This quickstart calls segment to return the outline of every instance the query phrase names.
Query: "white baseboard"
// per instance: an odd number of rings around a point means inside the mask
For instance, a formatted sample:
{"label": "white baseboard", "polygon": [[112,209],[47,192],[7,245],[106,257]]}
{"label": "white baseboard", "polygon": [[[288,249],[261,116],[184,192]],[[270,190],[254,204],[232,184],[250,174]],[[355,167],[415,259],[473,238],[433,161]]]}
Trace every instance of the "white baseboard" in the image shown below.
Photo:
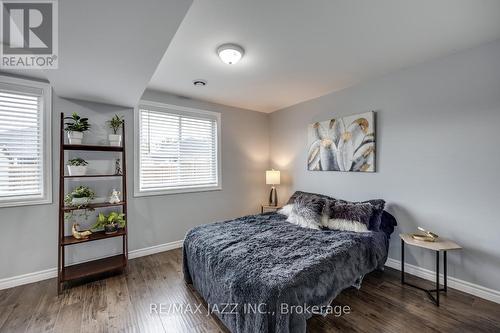
{"label": "white baseboard", "polygon": [[52,268],[50,269],[44,270],[11,277],[0,279],[0,290],[14,287],[22,285],[40,281],[52,278],[57,277],[57,268]]}
{"label": "white baseboard", "polygon": [[129,259],[132,259],[149,255],[153,254],[167,251],[175,249],[180,248],[183,246],[183,240],[179,240],[177,241],[171,242],[153,246],[145,248],[129,251]]}
{"label": "white baseboard", "polygon": [[[22,285],[36,282],[48,279],[57,277],[57,268],[52,268],[44,270],[6,278],[0,279],[0,290],[14,287]],[[129,251],[129,259],[132,259],[157,253],[167,251],[178,248],[182,247],[183,243],[183,240],[176,241],[162,244],[140,249]],[[100,258],[95,258],[91,260],[99,259]],[[78,262],[73,264],[78,264]]]}
{"label": "white baseboard", "polygon": [[[452,277],[448,276],[448,286],[450,287],[464,292],[500,304],[500,291],[495,290]],[[435,271],[433,271],[409,264],[405,264],[405,273],[419,277],[434,282],[436,278]],[[401,261],[389,258],[388,258],[385,265],[394,269],[401,270]],[[443,284],[443,274],[440,274],[440,280]]]}

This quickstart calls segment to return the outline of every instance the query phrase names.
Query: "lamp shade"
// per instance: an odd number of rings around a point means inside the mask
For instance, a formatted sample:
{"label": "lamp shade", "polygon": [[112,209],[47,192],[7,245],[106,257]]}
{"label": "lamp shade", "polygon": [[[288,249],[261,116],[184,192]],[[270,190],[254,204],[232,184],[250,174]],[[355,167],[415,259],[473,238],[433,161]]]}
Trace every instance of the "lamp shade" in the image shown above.
{"label": "lamp shade", "polygon": [[279,185],[280,183],[280,171],[274,170],[274,169],[272,170],[267,170],[266,173],[266,184],[269,185]]}

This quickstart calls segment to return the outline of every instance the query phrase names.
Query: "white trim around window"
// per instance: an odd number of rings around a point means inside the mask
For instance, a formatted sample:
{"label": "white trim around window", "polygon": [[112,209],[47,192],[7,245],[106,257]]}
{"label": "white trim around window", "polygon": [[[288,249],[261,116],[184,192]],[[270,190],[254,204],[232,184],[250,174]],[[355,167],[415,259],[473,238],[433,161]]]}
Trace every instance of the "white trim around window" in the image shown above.
{"label": "white trim around window", "polygon": [[47,83],[0,75],[0,207],[8,207],[29,205],[46,204],[52,203],[52,126],[51,120],[52,108],[52,101],[51,86]]}
{"label": "white trim around window", "polygon": [[[216,112],[150,101],[142,100],[134,110],[134,196],[146,196],[221,190],[221,114]],[[187,142],[186,135],[182,131],[189,132],[191,142]],[[202,162],[198,164],[193,162],[193,155]],[[155,151],[151,153],[153,145],[152,141],[157,141]],[[205,142],[200,144],[198,134]],[[186,165],[191,165],[189,171],[185,171]],[[196,151],[203,151],[202,155],[198,156]],[[194,170],[192,163],[197,164]]]}

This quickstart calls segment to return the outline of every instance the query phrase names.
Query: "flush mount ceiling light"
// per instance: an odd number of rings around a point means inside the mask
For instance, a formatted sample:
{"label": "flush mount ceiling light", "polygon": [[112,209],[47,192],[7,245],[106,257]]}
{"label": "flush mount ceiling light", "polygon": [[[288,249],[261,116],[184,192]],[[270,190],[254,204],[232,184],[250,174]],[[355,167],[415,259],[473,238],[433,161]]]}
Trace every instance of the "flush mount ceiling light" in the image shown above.
{"label": "flush mount ceiling light", "polygon": [[197,80],[193,80],[193,85],[196,87],[201,87],[206,86],[207,82],[206,80],[200,79],[195,79]]}
{"label": "flush mount ceiling light", "polygon": [[217,48],[217,53],[222,61],[227,64],[231,64],[229,65],[235,64],[242,58],[244,53],[244,49],[240,46],[235,44],[223,44]]}

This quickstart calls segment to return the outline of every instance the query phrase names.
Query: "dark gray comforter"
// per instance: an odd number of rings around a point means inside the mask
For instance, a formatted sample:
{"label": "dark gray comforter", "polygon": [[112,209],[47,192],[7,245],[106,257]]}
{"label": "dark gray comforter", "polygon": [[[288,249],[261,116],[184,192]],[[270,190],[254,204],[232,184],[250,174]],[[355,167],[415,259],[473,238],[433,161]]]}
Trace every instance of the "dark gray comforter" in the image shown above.
{"label": "dark gray comforter", "polygon": [[321,231],[303,228],[286,222],[286,217],[276,213],[270,213],[243,217],[228,221],[198,226],[189,231],[185,238],[183,252],[183,266],[185,281],[193,285],[206,301],[212,313],[216,314],[232,332],[306,332],[306,320],[312,315],[308,313],[290,313],[290,305],[327,306],[343,289],[359,283],[364,275],[382,266],[386,262],[388,247],[388,236],[383,232],[358,233],[335,231]]}

